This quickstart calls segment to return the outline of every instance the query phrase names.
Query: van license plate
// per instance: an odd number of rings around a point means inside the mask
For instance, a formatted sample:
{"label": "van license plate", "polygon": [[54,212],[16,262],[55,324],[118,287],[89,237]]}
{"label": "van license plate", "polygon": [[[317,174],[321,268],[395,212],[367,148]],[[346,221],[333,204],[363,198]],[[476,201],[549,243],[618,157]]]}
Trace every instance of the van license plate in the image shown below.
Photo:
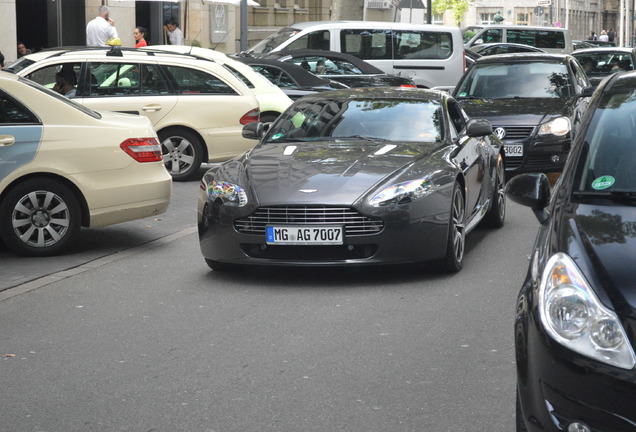
{"label": "van license plate", "polygon": [[343,227],[339,226],[310,227],[304,226],[268,226],[266,229],[266,243],[273,245],[338,245],[343,244]]}
{"label": "van license plate", "polygon": [[506,156],[517,157],[522,157],[523,155],[523,145],[521,144],[506,144],[505,146],[504,144],[504,149]]}

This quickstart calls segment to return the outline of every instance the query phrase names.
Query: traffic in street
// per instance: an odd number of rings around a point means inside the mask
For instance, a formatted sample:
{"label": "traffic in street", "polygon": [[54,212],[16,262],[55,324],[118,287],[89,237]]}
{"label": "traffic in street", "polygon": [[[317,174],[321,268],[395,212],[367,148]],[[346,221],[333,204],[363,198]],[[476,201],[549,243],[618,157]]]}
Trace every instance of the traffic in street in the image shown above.
{"label": "traffic in street", "polygon": [[[160,221],[153,217],[95,230],[84,230],[73,252],[53,258],[18,258],[1,248],[2,271],[0,277],[4,291],[0,292],[1,361],[0,390],[4,404],[0,417],[0,431],[83,431],[126,430],[251,431],[400,430],[509,431],[513,429],[515,384],[513,329],[514,303],[525,273],[538,222],[530,210],[509,201],[506,223],[500,230],[478,229],[466,238],[466,260],[462,272],[448,276],[426,266],[408,265],[341,268],[281,268],[249,267],[227,272],[212,272],[201,257],[193,215],[200,182],[175,182],[172,203]],[[40,278],[33,281],[17,275],[29,272]]]}

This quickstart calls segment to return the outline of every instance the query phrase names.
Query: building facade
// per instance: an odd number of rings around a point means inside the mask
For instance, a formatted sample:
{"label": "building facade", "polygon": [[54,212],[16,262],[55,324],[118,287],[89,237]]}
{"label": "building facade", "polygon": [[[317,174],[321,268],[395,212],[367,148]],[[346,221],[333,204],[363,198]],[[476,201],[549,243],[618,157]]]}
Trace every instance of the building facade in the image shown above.
{"label": "building facade", "polygon": [[[226,53],[234,53],[240,51],[241,8],[215,0],[0,0],[0,15],[3,19],[5,33],[0,42],[0,50],[9,64],[17,58],[16,45],[21,42],[34,51],[57,46],[85,46],[85,25],[95,17],[99,6],[105,4],[109,7],[123,46],[134,46],[133,29],[139,25],[148,29],[147,40],[149,44],[165,44],[166,39],[162,24],[169,18],[175,18],[185,35],[186,43],[213,48]],[[499,11],[505,23],[527,25],[557,25],[569,28],[574,39],[586,39],[592,30],[599,34],[602,29],[614,28],[622,38],[621,45],[633,45],[633,5],[631,0],[505,0],[478,0],[469,3],[470,7],[459,24],[462,28],[471,25],[493,23],[494,15]],[[419,23],[426,22],[426,0],[257,0],[260,6],[249,6],[247,18],[247,39],[250,46],[284,26],[297,22],[346,19],[357,20],[396,21]],[[453,14],[447,13],[432,16],[433,24],[458,25]]]}

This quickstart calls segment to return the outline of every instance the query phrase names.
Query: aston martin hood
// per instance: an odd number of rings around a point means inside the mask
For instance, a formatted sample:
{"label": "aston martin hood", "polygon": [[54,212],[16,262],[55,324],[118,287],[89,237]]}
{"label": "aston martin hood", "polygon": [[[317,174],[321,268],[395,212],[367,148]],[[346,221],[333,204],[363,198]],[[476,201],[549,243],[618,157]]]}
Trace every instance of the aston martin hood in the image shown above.
{"label": "aston martin hood", "polygon": [[332,141],[309,143],[305,142],[299,143],[264,144],[256,147],[251,153],[246,167],[260,204],[295,203],[350,204],[383,179],[415,160],[440,148],[441,143],[419,144],[406,144],[388,141],[373,142],[362,140],[344,142]]}
{"label": "aston martin hood", "polygon": [[617,310],[617,304],[625,302],[629,304],[633,314],[636,309],[636,278],[633,273],[636,266],[636,255],[628,252],[636,249],[636,213],[632,205],[620,206],[607,206],[585,205],[572,205],[572,210],[563,212],[563,226],[569,226],[560,242],[565,251],[578,260],[582,258],[592,267],[597,279],[603,282],[593,288],[598,291],[604,290],[606,295],[614,302],[613,309]]}
{"label": "aston martin hood", "polygon": [[540,124],[545,120],[559,116],[569,116],[573,109],[575,99],[545,98],[536,99],[526,98],[519,98],[515,99],[482,99],[460,100],[463,107],[469,116],[473,118],[485,118],[491,121],[495,125],[506,126],[510,125],[521,126],[534,126]]}

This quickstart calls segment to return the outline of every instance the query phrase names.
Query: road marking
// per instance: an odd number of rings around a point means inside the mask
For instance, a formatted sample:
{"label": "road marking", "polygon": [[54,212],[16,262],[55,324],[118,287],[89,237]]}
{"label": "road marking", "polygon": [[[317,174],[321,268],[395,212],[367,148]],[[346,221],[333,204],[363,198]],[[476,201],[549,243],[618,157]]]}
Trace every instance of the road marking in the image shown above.
{"label": "road marking", "polygon": [[122,250],[93,260],[79,266],[41,277],[25,283],[4,290],[0,292],[0,302],[8,299],[34,290],[76,275],[102,266],[127,257],[136,253],[175,241],[186,236],[197,232],[197,227],[193,226],[182,230],[167,236],[156,239],[142,244],[129,249]]}

